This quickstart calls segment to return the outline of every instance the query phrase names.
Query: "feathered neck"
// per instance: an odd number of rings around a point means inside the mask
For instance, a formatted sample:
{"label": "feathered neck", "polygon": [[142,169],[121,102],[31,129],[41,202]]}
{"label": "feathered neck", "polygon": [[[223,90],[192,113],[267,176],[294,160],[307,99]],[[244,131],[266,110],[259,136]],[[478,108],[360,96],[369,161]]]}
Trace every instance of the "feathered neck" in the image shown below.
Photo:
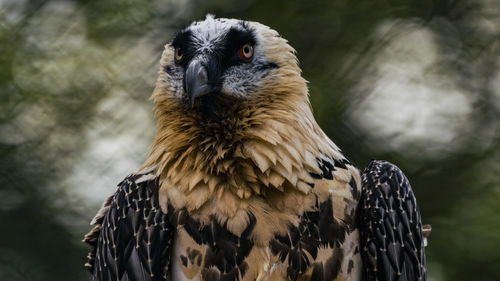
{"label": "feathered neck", "polygon": [[241,199],[247,199],[254,195],[266,196],[267,194],[292,189],[306,194],[310,191],[313,180],[310,173],[320,173],[317,160],[325,156],[335,159],[342,159],[340,151],[328,138],[319,127],[313,117],[307,94],[306,82],[291,86],[297,94],[284,87],[285,93],[278,91],[260,93],[251,99],[235,102],[226,109],[228,114],[217,120],[207,118],[196,108],[192,109],[180,103],[176,98],[157,87],[152,95],[155,105],[158,132],[152,147],[151,152],[143,168],[154,167],[160,179],[160,190],[183,195],[175,197],[186,198],[173,203],[180,207],[185,206],[189,209],[198,209],[210,198],[223,196],[227,192]]}

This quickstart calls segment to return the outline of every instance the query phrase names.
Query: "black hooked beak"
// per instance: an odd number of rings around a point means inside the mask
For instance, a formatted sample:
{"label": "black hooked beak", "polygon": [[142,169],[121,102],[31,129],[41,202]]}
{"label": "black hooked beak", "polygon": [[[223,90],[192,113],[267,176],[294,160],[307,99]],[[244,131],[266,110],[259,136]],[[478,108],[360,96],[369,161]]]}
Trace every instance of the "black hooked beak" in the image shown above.
{"label": "black hooked beak", "polygon": [[211,92],[213,88],[208,85],[208,77],[206,68],[200,61],[195,59],[189,65],[186,71],[185,76],[185,87],[191,108],[193,106],[196,98],[202,96]]}

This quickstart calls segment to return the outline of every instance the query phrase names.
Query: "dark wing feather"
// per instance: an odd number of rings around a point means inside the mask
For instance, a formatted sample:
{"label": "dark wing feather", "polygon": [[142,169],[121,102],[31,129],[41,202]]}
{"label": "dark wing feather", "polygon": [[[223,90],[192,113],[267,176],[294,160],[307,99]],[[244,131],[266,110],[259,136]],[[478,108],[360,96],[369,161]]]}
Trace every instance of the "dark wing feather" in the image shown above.
{"label": "dark wing feather", "polygon": [[118,189],[114,195],[107,200],[99,213],[93,221],[94,229],[85,237],[84,241],[93,246],[93,251],[88,255],[89,260],[86,266],[93,272],[93,281],[118,280],[151,281],[168,280],[169,276],[170,251],[174,228],[170,224],[166,215],[161,211],[158,201],[158,183],[156,179],[143,180],[152,175],[131,175],[119,184]]}
{"label": "dark wing feather", "polygon": [[369,281],[404,281],[426,280],[426,266],[421,218],[414,194],[408,180],[398,167],[388,162],[375,160],[370,162],[362,176],[362,194],[360,202],[359,223],[361,238],[361,252],[365,270],[364,275],[364,280]]}

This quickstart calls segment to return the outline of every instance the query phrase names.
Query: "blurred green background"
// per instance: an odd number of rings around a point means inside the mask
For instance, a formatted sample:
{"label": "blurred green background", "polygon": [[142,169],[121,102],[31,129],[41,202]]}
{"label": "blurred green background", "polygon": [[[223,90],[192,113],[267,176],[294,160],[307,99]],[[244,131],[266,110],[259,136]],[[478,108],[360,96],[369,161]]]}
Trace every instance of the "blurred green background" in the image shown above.
{"label": "blurred green background", "polygon": [[330,137],[362,168],[372,158],[391,160],[405,171],[413,185],[425,223],[432,224],[433,230],[427,250],[429,280],[500,280],[500,148],[498,123],[500,106],[500,0],[429,0],[233,1],[140,1],[128,0],[74,1],[0,0],[0,280],[90,280],[83,267],[87,249],[80,241],[98,207],[122,178],[139,167],[146,156],[155,132],[150,97],[159,67],[158,61],[164,45],[176,30],[211,13],[219,17],[231,17],[258,21],[274,28],[296,48],[304,75],[310,83],[311,100],[317,120]]}

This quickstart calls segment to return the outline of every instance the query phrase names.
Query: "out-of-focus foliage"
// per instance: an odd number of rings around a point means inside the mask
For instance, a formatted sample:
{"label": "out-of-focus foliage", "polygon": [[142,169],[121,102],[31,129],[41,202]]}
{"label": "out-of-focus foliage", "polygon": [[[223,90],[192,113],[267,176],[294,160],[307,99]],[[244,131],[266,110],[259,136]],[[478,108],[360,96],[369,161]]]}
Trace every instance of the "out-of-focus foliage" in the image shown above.
{"label": "out-of-focus foliage", "polygon": [[111,0],[90,1],[20,0],[0,0],[0,280],[89,280],[83,266],[87,249],[80,241],[100,203],[109,195],[120,180],[138,167],[144,159],[155,132],[149,97],[154,85],[161,51],[175,30],[212,13],[219,17],[231,17],[259,21],[279,31],[297,51],[304,75],[310,82],[311,101],[318,121],[331,138],[361,167],[373,158],[389,160],[399,165],[407,174],[415,190],[425,223],[432,223],[433,231],[427,251],[429,280],[500,280],[500,163],[500,151],[498,125],[500,102],[500,2],[495,0],[396,0],[272,1],[258,0],[214,2],[170,0],[165,1]]}

